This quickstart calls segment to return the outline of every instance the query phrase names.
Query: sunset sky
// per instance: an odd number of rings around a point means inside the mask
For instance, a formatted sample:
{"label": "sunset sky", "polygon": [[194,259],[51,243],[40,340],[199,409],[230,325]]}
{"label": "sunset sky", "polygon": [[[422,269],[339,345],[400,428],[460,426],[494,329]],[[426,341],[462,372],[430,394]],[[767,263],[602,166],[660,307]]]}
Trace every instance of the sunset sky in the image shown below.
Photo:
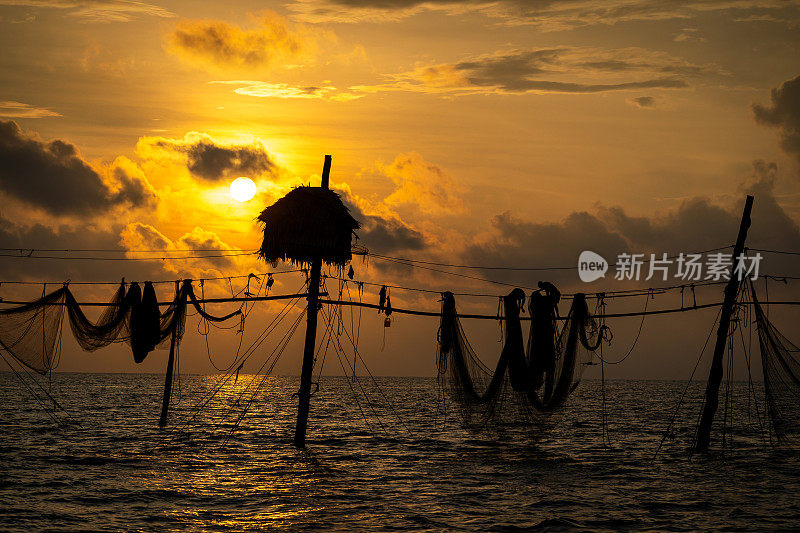
{"label": "sunset sky", "polygon": [[[479,0],[303,0],[248,2],[141,2],[117,0],[0,0],[0,246],[8,248],[96,249],[255,249],[261,232],[254,219],[261,210],[301,183],[318,185],[324,154],[333,154],[332,184],[363,225],[359,241],[373,253],[448,263],[530,267],[574,266],[581,250],[595,250],[612,259],[618,252],[686,252],[728,245],[734,240],[744,194],[756,194],[750,243],[754,247],[800,251],[800,1]],[[0,277],[10,280],[74,281],[227,276],[268,270],[253,258],[236,256],[193,261],[90,262],[0,258]],[[371,311],[365,348],[377,374],[432,375],[437,321],[397,317],[387,333]],[[703,314],[652,324],[649,358],[639,358],[624,375],[683,378],[715,316]],[[404,268],[374,259],[353,261],[359,279],[436,289],[506,293],[510,288],[428,271]],[[468,275],[530,286],[547,277],[568,291],[624,288],[612,279],[583,286],[574,271],[530,273],[467,270]],[[122,351],[108,360],[76,352],[63,360],[63,370],[162,371],[163,357],[137,368]],[[185,344],[185,371],[208,372],[208,361],[189,327]],[[255,180],[260,193],[243,204],[230,198],[229,183],[241,175]],[[396,305],[437,310],[436,295],[394,292]],[[673,350],[692,350],[676,367],[662,345],[672,328],[688,328]],[[765,271],[800,276],[796,259],[766,257]],[[497,325],[474,325],[487,350],[497,352]],[[75,289],[88,299],[109,299],[112,288]],[[472,309],[494,313],[497,299],[464,301]],[[627,347],[637,324],[620,325],[620,348]],[[280,278],[275,290],[295,291],[302,278]],[[299,357],[289,356],[279,369],[289,374],[299,370]],[[264,320],[271,308],[265,305],[252,321]],[[23,289],[5,287],[0,292],[5,297]],[[224,283],[208,289],[225,295]]]}

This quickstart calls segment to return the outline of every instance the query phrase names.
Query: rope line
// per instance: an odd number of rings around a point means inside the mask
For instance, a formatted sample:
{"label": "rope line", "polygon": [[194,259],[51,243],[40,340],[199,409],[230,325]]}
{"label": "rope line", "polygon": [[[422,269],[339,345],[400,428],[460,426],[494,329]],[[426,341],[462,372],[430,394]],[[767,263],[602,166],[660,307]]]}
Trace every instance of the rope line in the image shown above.
{"label": "rope line", "polygon": [[[518,271],[546,271],[573,270],[578,268],[578,265],[568,266],[540,267],[508,267],[477,265],[456,264],[432,261],[418,260],[408,258],[384,255],[372,253],[367,253],[366,255],[380,259],[396,261],[403,261],[408,263],[438,266],[443,266],[453,268],[481,270]],[[695,252],[689,252],[693,254],[703,254],[715,252],[731,248],[729,245]],[[678,255],[667,256],[667,259],[674,259],[680,257]],[[649,263],[652,259],[643,259],[643,263]],[[800,256],[800,251],[795,253]],[[752,251],[760,251],[751,248]],[[788,254],[794,252],[784,252]],[[662,260],[662,257],[657,260]]]}

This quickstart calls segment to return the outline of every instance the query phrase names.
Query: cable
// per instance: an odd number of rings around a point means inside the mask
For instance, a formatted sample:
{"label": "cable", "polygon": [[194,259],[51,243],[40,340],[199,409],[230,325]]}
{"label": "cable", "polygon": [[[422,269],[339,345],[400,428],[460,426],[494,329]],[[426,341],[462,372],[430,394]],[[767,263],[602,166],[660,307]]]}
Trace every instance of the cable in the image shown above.
{"label": "cable", "polygon": [[[521,271],[547,271],[568,270],[577,269],[577,266],[539,267],[501,267],[495,266],[473,265],[455,264],[440,262],[420,260],[370,253],[366,254],[380,259],[399,261],[426,265],[443,266],[454,268],[482,270]],[[727,249],[732,247],[729,245],[692,253],[700,255]],[[679,255],[667,256],[667,259],[673,259],[679,257]],[[651,259],[643,259],[643,263],[651,262]]]}
{"label": "cable", "polygon": [[800,251],[796,251],[774,250],[767,249],[751,248],[747,248],[747,251],[778,254],[785,255],[793,255],[797,256],[800,255]]}
{"label": "cable", "polygon": [[[627,289],[615,291],[600,291],[589,293],[581,293],[586,298],[596,298],[603,297],[607,298],[634,297],[644,295],[662,294],[671,290],[677,290],[692,287],[701,287],[726,284],[727,281],[702,281],[700,282],[686,283],[677,285],[661,286],[645,288]],[[442,290],[431,289],[402,285],[396,285],[378,282],[372,282],[361,280],[344,278],[327,275],[326,278],[337,280],[346,284],[351,283],[370,286],[382,287],[433,294],[442,295]],[[455,296],[478,297],[483,297],[496,299],[502,295],[488,293],[458,292],[449,291]],[[576,293],[562,293],[561,299],[571,299],[575,297]]]}
{"label": "cable", "polygon": [[[182,249],[174,249],[170,250],[160,249],[142,249],[134,250],[118,248],[114,249],[91,248],[73,249],[39,248],[26,247],[18,248],[4,248],[0,247],[0,252],[4,251],[33,252],[31,253],[42,252],[61,252],[66,253],[77,252],[84,253],[88,252],[107,253],[123,253],[127,252],[140,253],[164,253],[205,252],[216,252],[220,249],[206,248]],[[258,249],[244,249],[238,251],[254,253],[258,252]]]}
{"label": "cable", "polygon": [[[288,270],[274,271],[256,274],[230,275],[226,275],[214,277],[198,278],[192,278],[193,281],[210,281],[229,280],[243,278],[247,278],[255,275],[260,277],[262,276],[277,275],[291,273],[301,272],[305,269],[292,269]],[[4,284],[23,285],[37,285],[50,284],[63,285],[64,281],[30,281],[14,280],[8,281],[4,280],[0,280],[0,285]],[[109,281],[76,281],[68,280],[69,285],[111,285],[118,286],[121,280]],[[150,281],[154,284],[173,284],[177,281],[183,280],[168,279],[170,280],[162,280]]]}
{"label": "cable", "polygon": [[704,345],[701,349],[697,360],[689,378],[680,396],[669,423],[650,462],[654,462],[665,441],[670,435],[670,431],[672,428],[682,403],[701,361],[710,340],[714,332],[716,325],[719,320],[721,313],[721,308],[718,312],[706,338]]}
{"label": "cable", "polygon": [[9,254],[4,254],[0,253],[0,257],[4,257],[24,259],[70,260],[105,261],[141,261],[174,260],[197,259],[228,257],[251,255],[256,255],[252,252],[237,252],[205,255],[185,256],[174,256],[152,257],[141,258],[119,257],[78,256],[62,256],[32,255],[32,253],[27,255]]}

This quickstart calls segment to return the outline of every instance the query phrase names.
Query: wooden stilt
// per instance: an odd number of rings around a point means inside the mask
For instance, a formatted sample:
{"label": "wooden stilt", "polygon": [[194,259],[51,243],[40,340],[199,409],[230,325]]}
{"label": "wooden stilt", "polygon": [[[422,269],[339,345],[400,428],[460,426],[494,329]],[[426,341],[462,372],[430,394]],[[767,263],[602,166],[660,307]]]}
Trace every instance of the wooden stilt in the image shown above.
{"label": "wooden stilt", "polygon": [[[294,441],[295,446],[299,448],[305,448],[307,424],[310,406],[311,385],[314,362],[319,301],[319,290],[321,274],[321,258],[317,257],[312,260],[308,288],[307,325],[304,349],[304,354],[301,373],[300,386],[298,393],[298,411]],[[322,176],[321,187],[325,189],[329,188],[329,176],[331,164],[331,156],[326,154]]]}
{"label": "wooden stilt", "polygon": [[170,351],[166,371],[161,413],[159,423],[159,427],[163,428],[166,426],[172,386],[174,365],[176,342],[176,330],[173,330],[171,337]]}
{"label": "wooden stilt", "polygon": [[750,218],[754,196],[747,195],[739,230],[733,253],[733,267],[729,281],[725,287],[723,305],[721,311],[714,353],[705,394],[705,402],[698,430],[695,451],[703,453],[708,451],[710,440],[711,427],[718,405],[719,388],[723,377],[723,359],[728,337],[730,322],[734,309],[740,283],[739,276],[734,272],[739,257],[743,252],[748,230],[751,222]]}

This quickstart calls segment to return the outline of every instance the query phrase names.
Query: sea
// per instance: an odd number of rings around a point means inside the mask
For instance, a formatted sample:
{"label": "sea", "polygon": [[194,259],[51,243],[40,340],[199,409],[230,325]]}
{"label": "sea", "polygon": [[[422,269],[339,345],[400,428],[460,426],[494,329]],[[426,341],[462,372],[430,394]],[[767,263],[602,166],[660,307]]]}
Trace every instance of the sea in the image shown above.
{"label": "sea", "polygon": [[297,377],[241,375],[220,385],[219,376],[184,375],[176,382],[166,429],[157,427],[165,378],[159,375],[58,373],[35,382],[0,372],[0,531],[572,531],[767,531],[800,529],[800,450],[772,444],[749,383],[727,385],[721,402],[710,455],[689,453],[705,384],[698,382],[613,380],[581,382],[566,410],[544,428],[511,426],[486,430],[465,429],[432,378],[324,377],[312,398],[306,450],[297,450],[292,443],[296,412]]}

